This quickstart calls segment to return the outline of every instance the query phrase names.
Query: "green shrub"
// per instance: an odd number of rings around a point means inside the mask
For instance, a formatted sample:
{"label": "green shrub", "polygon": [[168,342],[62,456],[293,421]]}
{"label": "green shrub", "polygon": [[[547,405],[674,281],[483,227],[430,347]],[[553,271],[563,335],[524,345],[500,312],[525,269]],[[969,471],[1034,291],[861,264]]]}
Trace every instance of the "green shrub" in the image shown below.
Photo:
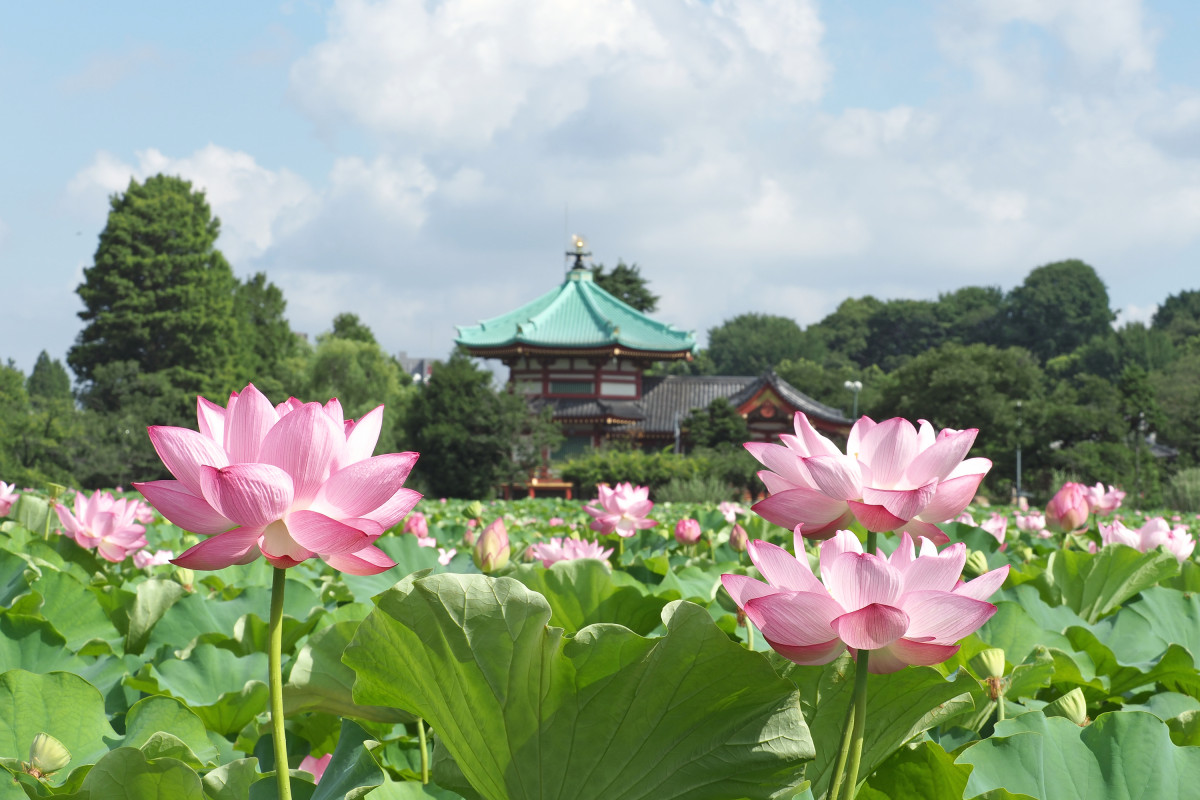
{"label": "green shrub", "polygon": [[1170,478],[1164,493],[1167,506],[1179,511],[1200,512],[1200,467],[1192,467],[1180,471]]}
{"label": "green shrub", "polygon": [[680,455],[667,450],[650,453],[634,450],[600,449],[592,451],[580,457],[563,462],[558,468],[562,478],[575,483],[581,496],[586,498],[595,494],[597,484],[604,483],[612,485],[623,482],[649,487],[652,498],[657,499],[659,491],[675,478],[684,479],[692,477],[703,471],[704,463],[702,459]]}
{"label": "green shrub", "polygon": [[670,481],[657,492],[656,499],[663,502],[678,503],[717,503],[738,499],[741,492],[715,475],[695,475],[687,478],[675,478]]}

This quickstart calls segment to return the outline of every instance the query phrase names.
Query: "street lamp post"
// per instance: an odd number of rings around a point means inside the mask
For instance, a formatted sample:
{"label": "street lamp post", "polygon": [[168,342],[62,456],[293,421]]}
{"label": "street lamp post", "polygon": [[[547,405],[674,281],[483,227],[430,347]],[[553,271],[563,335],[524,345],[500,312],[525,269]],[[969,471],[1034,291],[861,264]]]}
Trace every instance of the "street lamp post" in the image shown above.
{"label": "street lamp post", "polygon": [[862,382],[857,380],[853,381],[848,380],[844,382],[844,388],[845,388],[853,393],[853,402],[852,419],[857,419],[858,413],[857,409],[858,405],[858,397],[862,387]]}
{"label": "street lamp post", "polygon": [[1020,503],[1022,487],[1022,435],[1023,431],[1022,400],[1016,400],[1017,422],[1016,463],[1016,502]]}

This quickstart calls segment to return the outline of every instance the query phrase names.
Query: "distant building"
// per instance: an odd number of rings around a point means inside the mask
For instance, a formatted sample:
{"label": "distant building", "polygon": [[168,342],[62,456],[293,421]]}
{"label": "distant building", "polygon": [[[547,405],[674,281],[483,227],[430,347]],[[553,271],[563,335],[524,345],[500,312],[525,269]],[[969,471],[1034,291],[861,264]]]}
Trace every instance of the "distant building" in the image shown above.
{"label": "distant building", "polygon": [[748,422],[754,440],[770,440],[793,429],[793,412],[803,410],[815,427],[828,433],[847,434],[852,423],[838,410],[817,402],[771,372],[758,376],[645,376],[645,370],[657,361],[692,359],[696,344],[693,334],[655,320],[625,303],[596,284],[580,247],[562,285],[514,310],[471,326],[459,326],[456,340],[471,356],[500,359],[510,370],[508,390],[523,395],[534,409],[550,406],[566,437],[557,456],[568,456],[615,438],[631,439],[641,447],[660,448],[680,441],[679,423],[694,410],[706,408],[715,398],[727,398]]}
{"label": "distant building", "polygon": [[428,380],[431,375],[435,359],[428,357],[409,357],[406,351],[400,351],[395,358],[403,370],[413,378],[414,383],[422,383]]}

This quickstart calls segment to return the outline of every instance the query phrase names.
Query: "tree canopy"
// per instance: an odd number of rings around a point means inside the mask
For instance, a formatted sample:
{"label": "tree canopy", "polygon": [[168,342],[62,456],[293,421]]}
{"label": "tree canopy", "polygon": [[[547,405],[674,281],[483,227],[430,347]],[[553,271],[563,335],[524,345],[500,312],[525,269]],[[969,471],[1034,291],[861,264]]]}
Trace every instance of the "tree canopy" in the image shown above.
{"label": "tree canopy", "polygon": [[793,320],[786,317],[756,313],[745,313],[726,321],[721,325],[709,330],[708,354],[718,375],[756,375],[770,369],[783,360],[804,357],[806,340],[800,326]]}
{"label": "tree canopy", "polygon": [[611,271],[606,273],[603,265],[598,264],[592,267],[593,278],[596,284],[619,299],[641,312],[651,312],[656,310],[659,297],[650,292],[647,281],[640,273],[640,269],[636,263],[629,265],[620,260]]}

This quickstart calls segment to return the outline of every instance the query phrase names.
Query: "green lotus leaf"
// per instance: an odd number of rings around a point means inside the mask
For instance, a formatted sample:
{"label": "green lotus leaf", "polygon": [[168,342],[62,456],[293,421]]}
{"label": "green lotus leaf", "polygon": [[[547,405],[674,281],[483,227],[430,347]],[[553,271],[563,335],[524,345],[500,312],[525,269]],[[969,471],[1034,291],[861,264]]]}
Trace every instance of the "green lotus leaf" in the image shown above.
{"label": "green lotus leaf", "polygon": [[[509,578],[446,574],[405,580],[378,598],[378,608],[362,623],[343,659],[356,671],[355,702],[402,707],[427,719],[476,791],[491,800],[589,800],[771,798],[800,780],[798,767],[815,752],[791,685],[775,675],[765,659],[736,645],[717,629],[706,610],[687,603],[671,603],[663,609],[666,636],[648,640],[617,624],[594,624],[565,639],[561,629],[546,626],[553,612],[544,598]],[[439,785],[451,786],[435,771]]]}
{"label": "green lotus leaf", "polygon": [[138,654],[142,652],[149,638],[151,630],[161,619],[168,609],[184,595],[185,590],[179,583],[169,580],[149,579],[136,586],[136,597],[128,617],[128,628],[125,641],[125,652]]}
{"label": "green lotus leaf", "polygon": [[58,774],[65,775],[75,766],[93,763],[108,750],[105,740],[113,741],[119,738],[109,723],[102,698],[98,690],[79,676],[64,672],[53,672],[41,675],[18,669],[0,674],[0,754],[17,759],[27,759],[31,743],[37,734],[45,733],[55,738],[71,752],[71,760]]}
{"label": "green lotus leaf", "polygon": [[15,614],[0,614],[0,669],[24,669],[31,672],[44,673],[58,670],[78,673],[86,667],[85,661],[66,649],[66,641],[50,623],[42,618]]}
{"label": "green lotus leaf", "polygon": [[883,762],[872,774],[866,785],[856,796],[859,800],[889,800],[893,798],[919,798],[923,800],[961,800],[970,772],[968,767],[954,763],[954,758],[936,743],[925,741],[913,748],[901,748]]}
{"label": "green lotus leaf", "polygon": [[313,633],[297,654],[284,690],[285,711],[289,714],[300,710],[325,712],[337,716],[344,716],[383,722],[410,722],[415,719],[410,713],[383,706],[362,706],[353,701],[354,672],[341,661],[343,653],[359,626],[359,621],[343,621]]}
{"label": "green lotus leaf", "polygon": [[[160,695],[142,698],[130,708],[126,716],[126,730],[123,746],[140,748],[150,756],[150,751],[145,746],[157,733],[167,733],[188,750],[190,758],[174,755],[194,768],[200,768],[204,763],[213,761],[217,756],[216,748],[209,742],[204,722],[192,711],[176,699]],[[155,752],[165,756],[164,744],[158,741]]]}
{"label": "green lotus leaf", "polygon": [[1061,550],[1051,554],[1049,567],[1064,603],[1090,623],[1094,623],[1117,608],[1128,599],[1163,580],[1175,576],[1179,571],[1178,563],[1174,556],[1160,549],[1145,553],[1128,546],[1119,544],[1105,547],[1094,554],[1073,550]]}
{"label": "green lotus leaf", "polygon": [[205,800],[201,780],[195,771],[182,762],[172,758],[148,759],[142,751],[131,747],[121,747],[110,752],[98,761],[84,779],[78,797],[95,800]]}
{"label": "green lotus leaf", "polygon": [[619,587],[614,583],[611,571],[605,563],[594,559],[557,562],[547,569],[537,565],[524,565],[516,569],[510,576],[544,597],[553,611],[550,623],[572,634],[592,623],[603,622],[620,624],[641,635],[646,635],[661,624],[661,610],[667,601],[631,586]]}
{"label": "green lotus leaf", "polygon": [[1176,746],[1171,740],[1167,725],[1149,713],[1135,711],[1105,713],[1083,729],[1066,719],[1032,712],[997,724],[994,735],[965,749],[955,763],[973,765],[963,797],[972,798],[997,788],[1043,800],[1129,800],[1133,798],[1188,798],[1200,783],[1200,748]]}

